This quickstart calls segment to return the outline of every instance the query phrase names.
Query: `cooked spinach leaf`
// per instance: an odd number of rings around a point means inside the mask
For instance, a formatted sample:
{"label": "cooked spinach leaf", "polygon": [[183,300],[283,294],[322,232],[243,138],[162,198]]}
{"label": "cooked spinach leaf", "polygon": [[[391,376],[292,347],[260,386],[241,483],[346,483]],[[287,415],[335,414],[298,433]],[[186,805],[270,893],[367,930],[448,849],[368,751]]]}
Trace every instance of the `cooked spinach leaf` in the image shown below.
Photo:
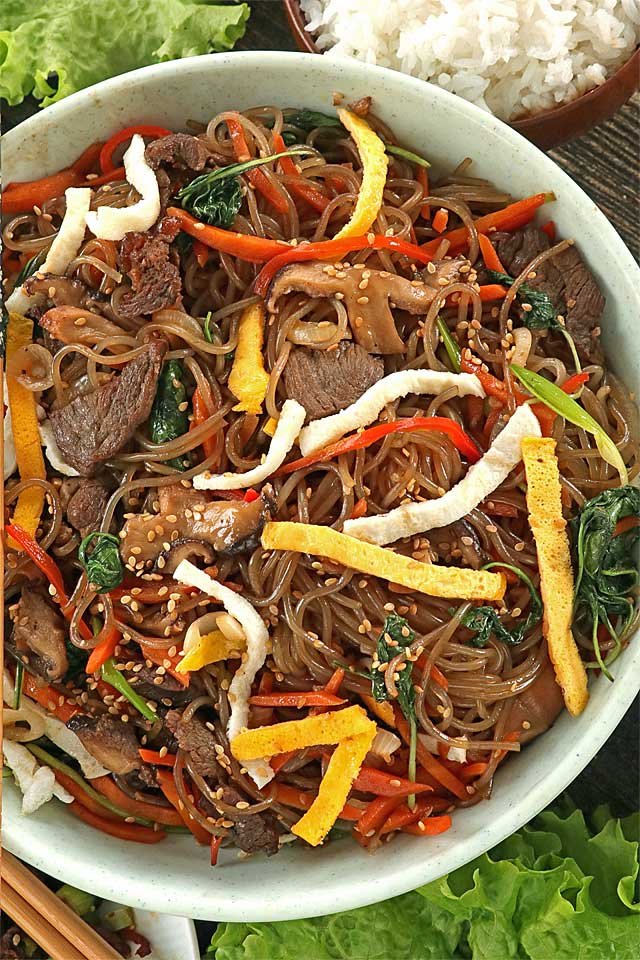
{"label": "cooked spinach leaf", "polygon": [[47,251],[44,250],[37,253],[27,261],[16,278],[14,289],[18,289],[25,281],[27,279],[35,273],[39,266],[43,264],[46,258]]}
{"label": "cooked spinach leaf", "polygon": [[[149,431],[151,440],[155,443],[165,443],[186,433],[189,426],[187,407],[187,393],[184,383],[184,371],[182,363],[177,360],[171,360],[165,363],[161,372],[149,420]],[[185,470],[184,456],[167,460],[167,465],[179,470]]]}
{"label": "cooked spinach leaf", "polygon": [[202,222],[229,230],[242,204],[243,194],[239,176],[250,170],[272,162],[284,156],[294,156],[310,152],[306,148],[301,147],[265,157],[255,158],[241,163],[237,163],[215,169],[200,175],[180,189],[176,196],[182,207]]}
{"label": "cooked spinach leaf", "polygon": [[530,609],[527,617],[516,626],[510,630],[503,624],[494,608],[489,606],[471,607],[462,619],[460,624],[476,632],[469,642],[475,647],[485,647],[492,633],[500,641],[510,645],[515,645],[521,642],[532,627],[538,623],[542,615],[542,603],[538,592],[530,579],[520,568],[502,562],[493,562],[485,565],[483,569],[491,569],[496,567],[509,569],[513,572],[524,582],[528,589],[531,597]]}
{"label": "cooked spinach leaf", "polygon": [[69,680],[76,681],[80,674],[84,673],[89,653],[80,649],[67,638],[65,642],[67,656],[68,666],[65,676],[65,680]]}
{"label": "cooked spinach leaf", "polygon": [[[551,299],[547,293],[533,288],[526,284],[521,284],[518,289],[516,296],[520,303],[527,303],[533,308],[529,311],[523,311],[522,321],[523,325],[532,330],[543,329],[556,329],[561,326],[557,319],[557,312]],[[493,282],[509,287],[515,282],[514,278],[506,274],[497,271],[489,270],[488,274]]]}
{"label": "cooked spinach leaf", "polygon": [[[584,504],[578,515],[569,523],[576,572],[574,606],[574,616],[576,623],[590,629],[596,662],[587,666],[600,668],[609,677],[606,666],[612,662],[620,651],[622,642],[634,619],[637,599],[633,595],[639,581],[637,548],[640,537],[640,489],[628,485],[604,491]],[[598,633],[602,624],[614,642],[614,647],[604,660],[601,654]]]}
{"label": "cooked spinach leaf", "polygon": [[[118,586],[123,578],[123,569],[119,552],[119,539],[114,535],[98,531],[92,531],[82,540],[78,550],[78,559],[85,570],[90,583],[94,584],[102,590],[110,590]],[[95,540],[97,541],[89,555],[88,551],[89,545]]]}
{"label": "cooked spinach leaf", "polygon": [[[401,650],[411,645],[415,639],[415,632],[410,628],[406,619],[394,613],[385,619],[382,631],[377,644],[377,655],[373,663],[371,676],[372,684],[372,695],[378,703],[389,699],[389,694],[384,680],[385,666],[398,655]],[[415,692],[412,673],[412,663],[406,660],[404,669],[398,671],[398,678],[396,682],[398,704],[410,728],[410,745],[408,767],[408,779],[416,780],[417,720],[415,705]],[[409,806],[413,808],[416,799],[411,795],[408,799]]]}
{"label": "cooked spinach leaf", "polygon": [[174,242],[180,255],[186,257],[191,251],[193,244],[193,238],[188,234],[181,230],[178,234]]}

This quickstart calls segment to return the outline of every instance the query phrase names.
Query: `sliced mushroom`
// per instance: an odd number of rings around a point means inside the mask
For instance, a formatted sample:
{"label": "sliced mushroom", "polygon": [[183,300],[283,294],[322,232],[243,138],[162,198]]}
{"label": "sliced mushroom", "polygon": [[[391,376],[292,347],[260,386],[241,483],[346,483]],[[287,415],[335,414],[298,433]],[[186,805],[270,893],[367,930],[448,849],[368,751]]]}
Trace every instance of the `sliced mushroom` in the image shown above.
{"label": "sliced mushroom", "polygon": [[163,550],[159,556],[155,567],[165,575],[173,575],[177,567],[182,560],[197,557],[201,559],[204,565],[212,565],[215,560],[215,552],[211,545],[200,539],[188,538],[181,538],[172,542],[168,550]]}
{"label": "sliced mushroom", "polygon": [[[81,344],[92,346],[106,338],[123,336],[125,332],[122,328],[104,317],[81,307],[67,305],[50,308],[41,319],[40,324],[55,339],[65,344]],[[113,346],[113,352],[124,352],[129,348],[122,344]]]}
{"label": "sliced mushroom", "polygon": [[135,670],[127,671],[123,673],[139,695],[146,699],[161,703],[168,701],[175,706],[186,704],[199,695],[200,689],[191,683],[186,687],[167,672],[162,675],[157,673],[157,667],[147,667],[145,663],[137,666]]}
{"label": "sliced mushroom", "polygon": [[23,589],[14,617],[14,623],[11,640],[17,657],[27,664],[31,670],[49,681],[61,679],[66,673],[68,668],[68,661],[66,649],[66,634],[61,617],[51,606],[43,594],[36,588]]}
{"label": "sliced mushroom", "polygon": [[557,683],[552,663],[548,660],[532,684],[513,699],[509,719],[509,729],[520,733],[519,743],[525,744],[547,730],[553,723],[565,706],[561,689]]}
{"label": "sliced mushroom", "polygon": [[468,261],[460,258],[456,260],[444,260],[428,265],[434,267],[420,279],[412,280],[384,271],[369,269],[360,264],[342,270],[321,262],[297,263],[284,267],[274,278],[268,296],[268,309],[274,311],[278,298],[293,291],[299,291],[316,298],[339,297],[344,303],[355,340],[370,353],[385,354],[405,353],[406,348],[396,329],[392,308],[398,308],[413,314],[426,314],[438,291],[459,278],[460,270]]}
{"label": "sliced mushroom", "polygon": [[67,727],[77,735],[88,752],[106,768],[116,774],[124,775],[140,769],[144,766],[139,754],[139,743],[131,726],[122,722],[119,718],[106,714],[97,718],[84,714],[77,714],[68,721]]}
{"label": "sliced mushroom", "polygon": [[216,553],[229,556],[254,549],[258,544],[262,530],[273,509],[272,488],[268,485],[264,487],[260,497],[253,501],[207,501],[204,493],[177,484],[161,488],[156,502],[158,513],[142,513],[128,519],[124,524],[121,552],[125,564],[134,556],[136,563],[143,561],[148,569],[156,564],[159,572],[168,572],[166,564],[170,556],[175,566],[187,553],[180,554],[180,549],[173,555],[172,548],[182,542],[206,545]]}

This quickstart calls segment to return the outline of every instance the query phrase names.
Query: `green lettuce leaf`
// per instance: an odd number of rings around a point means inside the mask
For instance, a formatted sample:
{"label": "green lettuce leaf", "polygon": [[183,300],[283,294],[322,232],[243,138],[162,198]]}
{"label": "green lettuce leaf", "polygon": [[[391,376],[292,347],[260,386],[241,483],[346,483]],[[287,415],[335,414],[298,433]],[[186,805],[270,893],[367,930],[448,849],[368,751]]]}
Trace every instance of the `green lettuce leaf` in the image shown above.
{"label": "green lettuce leaf", "polygon": [[3,0],[0,4],[0,96],[14,106],[31,93],[45,106],[91,84],[151,63],[229,49],[243,36],[250,10],[247,4],[218,5],[207,0],[118,0],[112,4],[83,0]]}
{"label": "green lettuce leaf", "polygon": [[421,960],[529,958],[533,960],[599,960],[606,955],[624,960],[637,956],[640,933],[638,894],[638,816],[613,820],[607,807],[595,810],[589,825],[581,812],[565,798],[486,854],[446,876],[404,896],[374,906],[316,919],[276,923],[238,924],[220,923],[206,956],[218,960],[380,960],[407,958]]}

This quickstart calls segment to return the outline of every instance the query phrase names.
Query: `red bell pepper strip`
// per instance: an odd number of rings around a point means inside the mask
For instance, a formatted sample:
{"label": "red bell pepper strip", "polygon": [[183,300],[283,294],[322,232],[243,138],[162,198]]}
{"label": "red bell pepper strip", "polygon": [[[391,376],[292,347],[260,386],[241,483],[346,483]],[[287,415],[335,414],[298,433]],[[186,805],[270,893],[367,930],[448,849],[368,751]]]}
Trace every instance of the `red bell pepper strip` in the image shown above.
{"label": "red bell pepper strip", "polygon": [[130,140],[136,133],[145,138],[150,138],[155,139],[170,135],[171,131],[159,126],[147,125],[135,125],[121,130],[110,138],[101,149],[99,157],[100,167],[103,173],[107,173],[111,172],[115,169],[115,165],[113,161],[113,154],[116,148],[124,142]]}
{"label": "red bell pepper strip", "polygon": [[456,422],[445,417],[411,417],[380,424],[336,442],[314,453],[284,465],[274,472],[273,477],[286,475],[319,462],[324,462],[345,453],[366,447],[390,434],[398,432],[409,432],[417,430],[430,430],[445,433],[452,441],[454,445],[472,464],[480,459],[481,454],[475,443]]}
{"label": "red bell pepper strip", "polygon": [[180,208],[168,207],[167,215],[175,217],[179,220],[182,230],[209,247],[253,263],[261,263],[276,257],[291,248],[285,241],[272,240],[247,234],[242,234],[209,225],[202,223]]}
{"label": "red bell pepper strip", "polygon": [[[322,192],[310,184],[301,177],[292,158],[288,155],[280,158],[279,162],[283,173],[293,178],[287,185],[290,192],[304,200],[318,212],[322,213],[330,201]],[[281,135],[275,132],[272,137],[274,149],[277,153],[284,153],[287,148]]]}
{"label": "red bell pepper strip", "polygon": [[294,707],[300,709],[316,706],[339,706],[347,701],[321,690],[317,691],[311,690],[300,692],[279,692],[263,695],[257,694],[249,698],[249,705],[260,707]]}
{"label": "red bell pepper strip", "polygon": [[69,168],[47,177],[32,181],[11,183],[4,191],[2,195],[2,209],[4,214],[10,215],[29,211],[35,206],[41,207],[48,200],[63,194],[68,187],[79,185],[83,177],[73,169]]}
{"label": "red bell pepper strip", "polygon": [[440,234],[446,229],[448,223],[449,215],[448,210],[441,208],[438,209],[433,218],[432,223],[433,229]]}
{"label": "red bell pepper strip", "polygon": [[23,694],[35,701],[46,710],[52,713],[65,724],[71,717],[84,712],[80,706],[71,702],[53,688],[25,670],[23,677]]}
{"label": "red bell pepper strip", "polygon": [[433,259],[433,255],[420,246],[408,242],[393,236],[377,235],[371,233],[365,236],[337,239],[298,244],[278,253],[260,272],[254,283],[254,292],[260,296],[265,296],[271,281],[277,272],[288,263],[312,260],[340,260],[348,253],[364,249],[383,249],[399,253],[413,260],[426,264]]}
{"label": "red bell pepper strip", "polygon": [[190,815],[181,802],[179,798],[173,775],[171,772],[160,769],[156,769],[156,780],[165,797],[177,811],[184,823],[200,843],[209,845],[211,834],[194,819]]}
{"label": "red bell pepper strip", "polygon": [[402,828],[402,832],[411,834],[417,836],[434,836],[447,831],[451,827],[452,823],[451,817],[447,814],[436,817],[426,817],[406,826]]}
{"label": "red bell pepper strip", "polygon": [[139,643],[140,649],[144,657],[159,666],[163,666],[169,674],[181,683],[184,687],[188,687],[190,682],[190,672],[180,672],[176,669],[182,658],[182,652],[178,651],[175,655],[169,656],[168,651],[173,644],[164,648],[154,647],[143,643]]}
{"label": "red bell pepper strip", "polygon": [[[303,791],[285,784],[276,783],[272,782],[263,792],[275,801],[300,810],[308,810],[316,799],[316,795],[309,791]],[[339,819],[354,821],[358,821],[362,813],[362,809],[346,803],[339,815]]]}
{"label": "red bell pepper strip", "polygon": [[89,825],[103,832],[119,839],[149,844],[155,844],[165,839],[167,833],[149,828],[136,824],[131,824],[121,820],[116,821],[108,819],[102,815],[97,815],[76,800],[66,807],[76,816]]}
{"label": "red bell pepper strip", "polygon": [[500,273],[506,273],[505,269],[500,260],[494,246],[489,238],[486,234],[479,234],[478,239],[485,266],[489,270]]}
{"label": "red bell pepper strip", "polygon": [[[212,414],[206,405],[199,388],[197,386],[192,396],[193,418],[190,429],[197,427],[208,419]],[[217,446],[217,441],[215,435],[204,439],[201,444],[205,454],[205,458],[208,458],[215,453]]]}
{"label": "red bell pepper strip", "polygon": [[82,177],[86,177],[87,174],[91,172],[98,163],[101,150],[103,146],[103,142],[94,142],[88,147],[83,152],[71,166],[71,169]]}
{"label": "red bell pepper strip", "polygon": [[475,763],[471,763],[464,765],[459,772],[465,783],[482,775],[487,770],[488,764],[485,762],[477,762]]}
{"label": "red bell pepper strip", "polygon": [[[17,542],[41,571],[46,575],[56,592],[55,599],[59,604],[66,619],[71,620],[74,610],[68,606],[69,601],[65,592],[62,574],[57,564],[24,529],[17,524],[8,524],[5,528],[8,535]],[[85,639],[90,639],[93,635],[89,627],[84,621],[79,620],[79,630]]]}
{"label": "red bell pepper strip", "polygon": [[163,825],[174,826],[183,826],[183,820],[177,811],[172,807],[168,808],[131,797],[119,788],[110,775],[106,775],[91,780],[91,786],[113,803],[133,816],[154,821]]}
{"label": "red bell pepper strip", "polygon": [[354,783],[354,789],[367,793],[388,797],[405,797],[410,795],[427,791],[433,792],[430,786],[411,781],[372,767],[362,766]]}
{"label": "red bell pepper strip", "polygon": [[174,767],[176,760],[176,755],[168,753],[163,755],[158,751],[142,748],[138,751],[142,760],[147,763],[158,766]]}
{"label": "red bell pepper strip", "polygon": [[365,838],[373,834],[380,828],[392,811],[402,803],[402,797],[378,796],[369,803],[359,818],[355,828],[355,831]]}
{"label": "red bell pepper strip", "polygon": [[[535,214],[536,210],[546,202],[555,199],[554,194],[541,193],[536,195],[517,201],[500,210],[489,213],[477,219],[475,225],[478,232],[486,233],[492,229],[509,231],[517,229],[530,221]],[[450,244],[446,255],[451,255],[462,252],[468,245],[468,230],[464,226],[453,230],[429,241],[422,246],[422,250],[434,255],[443,239],[447,239]]]}
{"label": "red bell pepper strip", "polygon": [[223,837],[222,835],[218,836],[211,835],[210,848],[210,861],[212,867],[217,865],[218,856]]}
{"label": "red bell pepper strip", "polygon": [[[279,213],[286,213],[288,209],[288,204],[286,199],[272,184],[260,168],[256,168],[243,173],[252,184]],[[226,122],[232,143],[236,160],[241,163],[252,159],[246,140],[241,122],[233,118],[227,118]]]}
{"label": "red bell pepper strip", "polygon": [[555,243],[556,235],[556,228],[554,220],[550,220],[541,225],[540,229],[547,235],[551,243]]}

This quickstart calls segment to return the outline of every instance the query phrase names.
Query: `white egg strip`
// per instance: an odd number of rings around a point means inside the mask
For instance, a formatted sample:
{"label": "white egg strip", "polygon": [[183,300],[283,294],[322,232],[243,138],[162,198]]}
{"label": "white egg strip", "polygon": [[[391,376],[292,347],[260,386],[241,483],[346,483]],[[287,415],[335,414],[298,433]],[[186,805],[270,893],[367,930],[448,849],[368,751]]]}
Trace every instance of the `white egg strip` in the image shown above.
{"label": "white egg strip", "polygon": [[[246,637],[247,649],[229,687],[228,694],[230,714],[227,726],[227,737],[231,741],[247,726],[249,714],[249,699],[252,684],[259,669],[263,666],[267,651],[268,631],[260,615],[246,599],[209,576],[186,559],[177,566],[174,576],[176,580],[187,585],[193,586],[222,603],[226,611],[240,623]],[[256,784],[261,788],[269,782],[275,774],[266,760],[254,760],[243,764]]]}
{"label": "white egg strip", "polygon": [[23,796],[22,807],[22,815],[32,814],[55,795],[64,802],[69,803],[73,802],[73,797],[57,783],[53,771],[45,766],[39,766],[32,754],[27,748],[18,743],[4,739],[2,746],[3,754],[7,764],[12,771],[16,782]]}
{"label": "white egg strip", "polygon": [[478,379],[474,374],[445,372],[425,370],[407,370],[393,373],[383,378],[364,392],[357,401],[338,413],[313,421],[301,431],[299,441],[301,452],[305,456],[339,439],[347,433],[371,424],[387,404],[409,394],[437,394],[454,387],[458,396],[470,395],[484,397],[485,393]]}
{"label": "white egg strip", "polygon": [[[59,230],[52,243],[43,264],[39,268],[36,273],[62,275],[70,262],[76,257],[84,239],[86,224],[91,198],[91,190],[87,188],[78,188],[70,187],[65,191],[66,211]],[[8,311],[22,314],[41,299],[41,296],[29,297],[21,286],[8,297],[5,304]]]}
{"label": "white egg strip", "polygon": [[274,435],[265,458],[261,464],[245,473],[228,473],[220,475],[212,475],[207,471],[193,478],[194,489],[209,490],[225,489],[229,490],[246,488],[263,482],[280,467],[297,439],[306,416],[305,408],[295,400],[289,398],[284,404]]}
{"label": "white egg strip", "polygon": [[346,521],[343,533],[381,546],[401,539],[420,534],[432,529],[443,527],[464,517],[499,487],[522,458],[521,445],[524,437],[541,435],[539,422],[527,404],[518,408],[489,449],[479,461],[470,467],[465,477],[455,486],[438,499],[406,504],[385,514]]}
{"label": "white egg strip", "polygon": [[97,211],[90,211],[86,216],[86,224],[97,238],[119,241],[129,232],[145,232],[150,229],[159,217],[161,207],[159,189],[156,175],[145,159],[145,142],[139,134],[134,134],[123,159],[127,181],[134,187],[141,197],[138,202],[129,206],[118,208],[106,206],[99,207]]}

